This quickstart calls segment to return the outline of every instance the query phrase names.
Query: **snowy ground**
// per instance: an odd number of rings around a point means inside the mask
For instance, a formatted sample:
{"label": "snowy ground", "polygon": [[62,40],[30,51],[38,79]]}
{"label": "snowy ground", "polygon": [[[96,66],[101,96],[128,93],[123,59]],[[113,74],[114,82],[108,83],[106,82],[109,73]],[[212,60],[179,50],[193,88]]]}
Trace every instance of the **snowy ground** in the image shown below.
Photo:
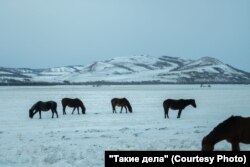
{"label": "snowy ground", "polygon": [[[232,115],[250,116],[250,85],[214,85],[210,88],[200,88],[199,85],[149,85],[147,86],[105,86],[101,87],[83,86],[64,86],[42,87],[0,87],[0,166],[14,166],[18,167],[27,166],[39,166],[87,167],[104,166],[104,150],[201,150],[201,139],[207,134],[219,123]],[[169,111],[170,119],[164,119],[164,115],[162,101],[168,98],[196,98],[197,108],[187,107],[182,113],[181,119],[176,119],[177,111]],[[41,121],[36,114],[32,120],[28,116],[28,111],[31,106],[39,100],[45,101],[50,100],[55,100],[58,104],[59,119],[51,119],[51,112],[43,112]],[[62,115],[62,109],[60,100],[65,97],[77,97],[82,99],[87,109],[85,115],[70,114],[72,109],[67,108],[67,115]],[[110,100],[114,97],[126,97],[131,103],[134,112],[131,114],[120,113],[112,114]],[[230,150],[231,146],[224,141],[217,144],[215,150]],[[250,145],[241,144],[241,150],[250,150]]]}

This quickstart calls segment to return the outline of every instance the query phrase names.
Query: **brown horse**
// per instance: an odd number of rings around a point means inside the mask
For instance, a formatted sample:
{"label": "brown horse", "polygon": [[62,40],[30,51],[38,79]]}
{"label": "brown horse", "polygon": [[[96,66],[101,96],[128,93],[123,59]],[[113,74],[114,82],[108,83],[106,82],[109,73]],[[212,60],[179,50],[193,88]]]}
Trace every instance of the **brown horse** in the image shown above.
{"label": "brown horse", "polygon": [[79,106],[82,110],[82,114],[85,114],[86,109],[83,103],[80,99],[76,98],[76,99],[67,98],[63,98],[61,101],[63,108],[63,115],[66,115],[66,111],[65,110],[67,106],[73,108],[72,115],[74,112],[76,108],[77,110],[79,115]]}
{"label": "brown horse", "polygon": [[177,118],[180,118],[182,110],[186,107],[186,106],[191,105],[195,108],[196,108],[196,104],[194,99],[185,99],[187,100],[183,99],[177,100],[172,99],[168,99],[163,102],[163,107],[165,112],[164,116],[168,118],[169,118],[168,113],[169,109],[178,110],[179,110]]}
{"label": "brown horse", "polygon": [[216,126],[208,135],[203,138],[202,143],[202,150],[205,151],[211,151],[214,149],[214,145],[219,142],[223,140],[227,140],[232,146],[232,151],[238,151],[240,150],[239,143],[241,142],[246,144],[250,144],[250,117],[232,116],[227,119],[221,123]]}
{"label": "brown horse", "polygon": [[120,114],[121,113],[122,113],[123,106],[126,110],[126,114],[127,112],[127,108],[131,114],[132,112],[132,108],[129,102],[126,98],[120,98],[122,99],[117,98],[113,98],[111,101],[111,104],[113,109],[113,113],[117,113],[116,112],[115,106],[120,106],[121,108]]}

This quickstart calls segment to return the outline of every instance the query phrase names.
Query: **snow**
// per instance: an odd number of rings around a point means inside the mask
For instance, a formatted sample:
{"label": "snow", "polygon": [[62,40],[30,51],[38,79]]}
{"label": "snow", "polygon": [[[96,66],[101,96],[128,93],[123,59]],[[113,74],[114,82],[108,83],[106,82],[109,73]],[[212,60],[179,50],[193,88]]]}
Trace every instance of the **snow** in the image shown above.
{"label": "snow", "polygon": [[[80,166],[91,167],[97,167],[104,166],[104,150],[201,150],[201,139],[212,130],[217,124],[233,115],[250,116],[250,111],[249,101],[250,99],[250,85],[214,85],[210,88],[200,88],[200,85],[153,85],[139,86],[103,86],[99,87],[85,86],[56,86],[34,87],[0,87],[0,104],[1,108],[0,127],[0,166],[11,166],[13,167],[28,166],[76,167]],[[188,107],[182,112],[181,119],[177,119],[177,112],[171,110],[169,113],[170,119],[164,119],[164,115],[162,103],[166,98],[193,98],[196,100],[197,108]],[[51,112],[43,112],[41,121],[36,114],[32,120],[28,116],[28,111],[33,104],[40,100],[44,101],[53,100],[58,103],[58,107],[59,119],[51,119]],[[80,98],[84,103],[86,107],[86,115],[71,115],[72,108],[66,108],[67,115],[62,115],[62,109],[60,101],[65,97]],[[133,108],[133,113],[119,113],[120,109],[117,107],[118,114],[112,114],[110,100],[114,97],[126,97],[130,102]],[[215,147],[216,150],[231,150],[231,145],[224,141],[219,143]],[[250,145],[241,144],[241,150],[250,150]]]}
{"label": "snow", "polygon": [[3,74],[12,74],[12,73],[4,71],[0,71],[0,75]]}

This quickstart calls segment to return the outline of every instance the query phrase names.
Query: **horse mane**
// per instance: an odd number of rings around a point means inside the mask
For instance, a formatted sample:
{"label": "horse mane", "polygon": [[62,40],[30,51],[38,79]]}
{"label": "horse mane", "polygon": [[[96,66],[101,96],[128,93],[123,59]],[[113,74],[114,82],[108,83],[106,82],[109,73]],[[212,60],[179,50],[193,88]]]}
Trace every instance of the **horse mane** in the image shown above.
{"label": "horse mane", "polygon": [[80,107],[83,109],[81,110],[85,112],[86,109],[82,101],[78,98],[75,99],[80,103]]}
{"label": "horse mane", "polygon": [[39,101],[33,105],[30,109],[30,111],[32,111],[33,112],[37,106],[39,102],[40,103],[42,101]]}
{"label": "horse mane", "polygon": [[187,99],[184,101],[191,102],[195,102],[195,100],[193,99]]}
{"label": "horse mane", "polygon": [[122,98],[125,100],[123,101],[126,101],[129,112],[132,112],[132,108],[129,102],[126,98]]}

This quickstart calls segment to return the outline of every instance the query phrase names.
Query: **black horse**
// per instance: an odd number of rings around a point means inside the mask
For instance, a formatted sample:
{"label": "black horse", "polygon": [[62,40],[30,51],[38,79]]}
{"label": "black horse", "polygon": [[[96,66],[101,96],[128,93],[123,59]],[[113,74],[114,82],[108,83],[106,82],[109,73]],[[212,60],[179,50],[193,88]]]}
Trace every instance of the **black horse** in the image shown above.
{"label": "black horse", "polygon": [[124,106],[126,110],[126,114],[127,112],[127,108],[131,114],[132,112],[132,108],[129,102],[126,98],[120,98],[122,99],[117,98],[113,98],[111,101],[112,109],[113,109],[113,113],[117,113],[116,112],[115,106],[120,106],[121,108],[120,114],[121,112],[122,114],[122,110]]}
{"label": "black horse", "polygon": [[57,103],[53,101],[41,102],[43,101],[39,101],[33,105],[29,111],[29,117],[32,119],[34,115],[38,112],[39,112],[39,119],[41,119],[41,111],[46,111],[51,110],[52,112],[52,118],[54,118],[54,113],[56,113],[58,119],[57,107]]}
{"label": "black horse", "polygon": [[79,107],[81,108],[82,112],[82,114],[85,114],[86,109],[83,103],[80,99],[76,98],[76,99],[67,98],[63,98],[61,101],[63,108],[63,115],[66,115],[66,111],[65,111],[67,106],[70,107],[74,108],[73,109],[72,114],[74,113],[75,109],[77,109],[79,115]]}
{"label": "black horse", "polygon": [[163,102],[163,107],[165,112],[164,116],[168,118],[169,118],[168,113],[169,109],[178,110],[179,110],[177,117],[178,118],[180,118],[182,110],[186,107],[186,106],[191,105],[195,108],[196,108],[196,103],[194,99],[184,99],[176,100],[172,99],[168,99]]}
{"label": "black horse", "polygon": [[211,151],[214,149],[214,145],[219,142],[223,140],[227,140],[231,144],[232,148],[232,151],[240,151],[239,143],[241,142],[246,144],[250,144],[250,117],[232,116],[227,119],[221,123],[216,126],[210,133],[203,138],[202,143],[202,150],[205,151]]}

